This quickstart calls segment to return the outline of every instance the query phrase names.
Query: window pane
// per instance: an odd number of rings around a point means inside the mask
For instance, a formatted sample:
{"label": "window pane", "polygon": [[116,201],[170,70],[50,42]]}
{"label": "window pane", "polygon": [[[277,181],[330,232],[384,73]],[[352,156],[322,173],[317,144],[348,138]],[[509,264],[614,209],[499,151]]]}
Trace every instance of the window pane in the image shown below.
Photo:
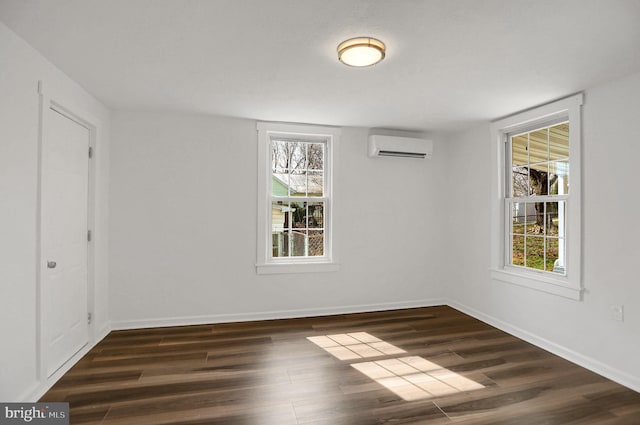
{"label": "window pane", "polygon": [[544,162],[548,161],[548,128],[544,128],[530,133],[529,142],[529,163],[533,164],[534,163]]}
{"label": "window pane", "polygon": [[551,127],[549,130],[549,151],[550,160],[565,159],[569,157],[569,123],[564,123]]}
{"label": "window pane", "polygon": [[559,224],[558,215],[558,202],[549,202],[545,204],[545,233],[550,236],[558,236],[558,228]]}
{"label": "window pane", "polygon": [[272,257],[279,257],[288,256],[288,241],[287,230],[289,226],[290,218],[290,208],[288,202],[280,201],[272,201],[271,219],[272,237]]}
{"label": "window pane", "polygon": [[306,203],[304,202],[291,202],[290,206],[291,210],[291,223],[290,228],[303,229],[307,228],[306,218],[307,214]]}
{"label": "window pane", "polygon": [[272,257],[282,257],[287,256],[287,243],[285,236],[285,232],[278,232],[272,234]]}
{"label": "window pane", "polygon": [[272,140],[271,145],[271,162],[272,172],[277,173],[283,173],[287,171],[288,165],[288,156],[289,158],[288,149],[288,145],[286,141]]}
{"label": "window pane", "polygon": [[526,234],[544,234],[544,202],[530,202],[526,204]]}
{"label": "window pane", "polygon": [[530,191],[529,186],[529,172],[528,167],[514,166],[512,173],[512,197],[524,197],[529,196]]}
{"label": "window pane", "polygon": [[289,179],[289,175],[286,173],[272,173],[272,196],[288,196]]}
{"label": "window pane", "polygon": [[321,143],[309,143],[308,146],[308,155],[307,153],[308,161],[308,168],[315,170],[324,170],[324,149],[325,145]]}
{"label": "window pane", "polygon": [[308,238],[308,256],[324,256],[324,232],[320,230],[310,230]]}
{"label": "window pane", "polygon": [[324,173],[321,171],[308,171],[308,196],[324,196]]}
{"label": "window pane", "polygon": [[306,168],[306,143],[298,141],[289,141],[287,147],[288,145],[289,160],[288,167],[291,171],[292,175],[296,171],[304,171]]}
{"label": "window pane", "polygon": [[291,233],[291,256],[306,256],[307,233],[306,229],[294,229]]}
{"label": "window pane", "polygon": [[526,215],[526,203],[512,203],[512,234],[524,234],[525,229]]}
{"label": "window pane", "polygon": [[320,202],[310,202],[308,205],[308,228],[324,228],[324,203]]}
{"label": "window pane", "polygon": [[549,194],[556,195],[567,195],[569,192],[569,163],[565,161],[556,161],[549,164]]}
{"label": "window pane", "polygon": [[558,201],[560,202],[549,203],[552,204],[548,207],[550,215],[552,216],[548,219],[552,221],[551,236],[557,236],[563,238],[566,234],[566,201]]}
{"label": "window pane", "polygon": [[541,236],[527,236],[525,241],[526,245],[526,259],[525,266],[531,268],[542,270],[544,270],[544,264],[545,238]]}
{"label": "window pane", "polygon": [[548,195],[548,163],[545,163],[533,165],[530,167],[529,174],[529,178],[531,190],[532,195]]}
{"label": "window pane", "polygon": [[547,238],[547,259],[546,270],[552,272],[561,274],[565,274],[565,239],[561,238]]}
{"label": "window pane", "polygon": [[528,154],[528,134],[524,134],[516,137],[512,137],[512,150],[511,154],[512,160],[512,165],[524,165],[529,163]]}
{"label": "window pane", "polygon": [[547,238],[546,243],[546,258],[545,271],[554,271],[554,265],[558,258],[558,244],[559,240],[556,238]]}
{"label": "window pane", "polygon": [[290,176],[289,185],[289,190],[290,196],[307,196],[307,175],[306,171],[302,170],[293,170]]}
{"label": "window pane", "polygon": [[286,257],[290,256],[290,252],[292,237],[292,230],[285,228],[284,231],[275,233],[272,234],[272,255],[274,258],[279,257]]}
{"label": "window pane", "polygon": [[525,236],[516,235],[512,237],[512,264],[514,265],[525,266],[524,258],[525,254],[524,246],[525,240]]}
{"label": "window pane", "polygon": [[272,233],[281,232],[288,227],[288,218],[289,207],[288,202],[280,201],[272,201],[272,210],[271,214],[272,222]]}

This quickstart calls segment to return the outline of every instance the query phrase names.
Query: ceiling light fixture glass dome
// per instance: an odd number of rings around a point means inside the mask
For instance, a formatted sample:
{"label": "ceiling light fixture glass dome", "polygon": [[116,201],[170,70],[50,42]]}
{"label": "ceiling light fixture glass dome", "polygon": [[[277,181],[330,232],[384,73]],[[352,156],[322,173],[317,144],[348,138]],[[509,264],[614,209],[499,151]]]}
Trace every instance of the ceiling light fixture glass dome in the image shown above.
{"label": "ceiling light fixture glass dome", "polygon": [[338,55],[338,59],[345,64],[354,67],[364,67],[373,65],[383,60],[386,53],[386,48],[383,42],[374,38],[366,37],[357,37],[345,41],[339,44],[337,49]]}

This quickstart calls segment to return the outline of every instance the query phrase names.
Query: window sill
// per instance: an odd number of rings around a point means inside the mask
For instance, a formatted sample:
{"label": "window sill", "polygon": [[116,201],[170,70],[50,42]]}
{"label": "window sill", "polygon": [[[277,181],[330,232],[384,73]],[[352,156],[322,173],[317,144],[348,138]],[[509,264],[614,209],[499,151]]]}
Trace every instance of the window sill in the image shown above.
{"label": "window sill", "polygon": [[572,286],[566,279],[560,279],[540,274],[523,271],[506,269],[491,269],[491,278],[504,282],[533,289],[574,300],[581,301],[583,288]]}
{"label": "window sill", "polygon": [[337,263],[332,263],[326,262],[324,263],[281,263],[259,264],[256,265],[256,271],[258,275],[275,274],[304,273],[337,272],[341,266]]}

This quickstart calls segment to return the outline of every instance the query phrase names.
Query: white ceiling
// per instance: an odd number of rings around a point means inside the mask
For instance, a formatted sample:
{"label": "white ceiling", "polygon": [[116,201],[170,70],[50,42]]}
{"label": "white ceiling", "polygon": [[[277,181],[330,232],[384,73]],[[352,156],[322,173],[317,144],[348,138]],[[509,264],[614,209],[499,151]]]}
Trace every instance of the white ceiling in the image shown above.
{"label": "white ceiling", "polygon": [[[0,19],[57,66],[111,108],[184,111],[268,120],[355,126],[446,131],[493,119],[582,90],[607,80],[640,71],[640,0],[217,0],[0,0]],[[348,68],[337,61],[336,46],[345,39],[362,35],[376,37],[387,43],[387,58],[371,68]]]}

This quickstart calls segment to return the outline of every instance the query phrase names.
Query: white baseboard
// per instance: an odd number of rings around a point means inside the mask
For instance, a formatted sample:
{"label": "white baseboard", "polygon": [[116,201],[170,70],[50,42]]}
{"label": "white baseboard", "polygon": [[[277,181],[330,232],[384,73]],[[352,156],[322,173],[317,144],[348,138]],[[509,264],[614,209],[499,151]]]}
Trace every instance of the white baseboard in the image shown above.
{"label": "white baseboard", "polygon": [[43,391],[43,385],[38,381],[37,381],[15,401],[20,402],[34,402],[40,398],[48,389],[48,388]]}
{"label": "white baseboard", "polygon": [[111,328],[110,323],[107,322],[98,330],[96,332],[89,343],[83,347],[80,351],[70,358],[64,365],[45,381],[38,381],[19,399],[23,402],[34,402],[38,400],[68,371],[85,355],[111,332]]}
{"label": "white baseboard", "polygon": [[640,378],[633,376],[592,358],[588,357],[561,345],[548,340],[539,336],[470,307],[452,300],[446,300],[445,304],[460,311],[512,335],[574,363],[640,393]]}
{"label": "white baseboard", "polygon": [[115,321],[111,323],[111,329],[116,330],[135,329],[155,327],[195,325],[204,324],[239,322],[310,317],[378,311],[434,306],[446,304],[443,299],[428,299],[424,300],[358,305],[349,305],[333,307],[272,311],[253,313],[249,312],[233,314],[223,314],[162,318],[125,321]]}

